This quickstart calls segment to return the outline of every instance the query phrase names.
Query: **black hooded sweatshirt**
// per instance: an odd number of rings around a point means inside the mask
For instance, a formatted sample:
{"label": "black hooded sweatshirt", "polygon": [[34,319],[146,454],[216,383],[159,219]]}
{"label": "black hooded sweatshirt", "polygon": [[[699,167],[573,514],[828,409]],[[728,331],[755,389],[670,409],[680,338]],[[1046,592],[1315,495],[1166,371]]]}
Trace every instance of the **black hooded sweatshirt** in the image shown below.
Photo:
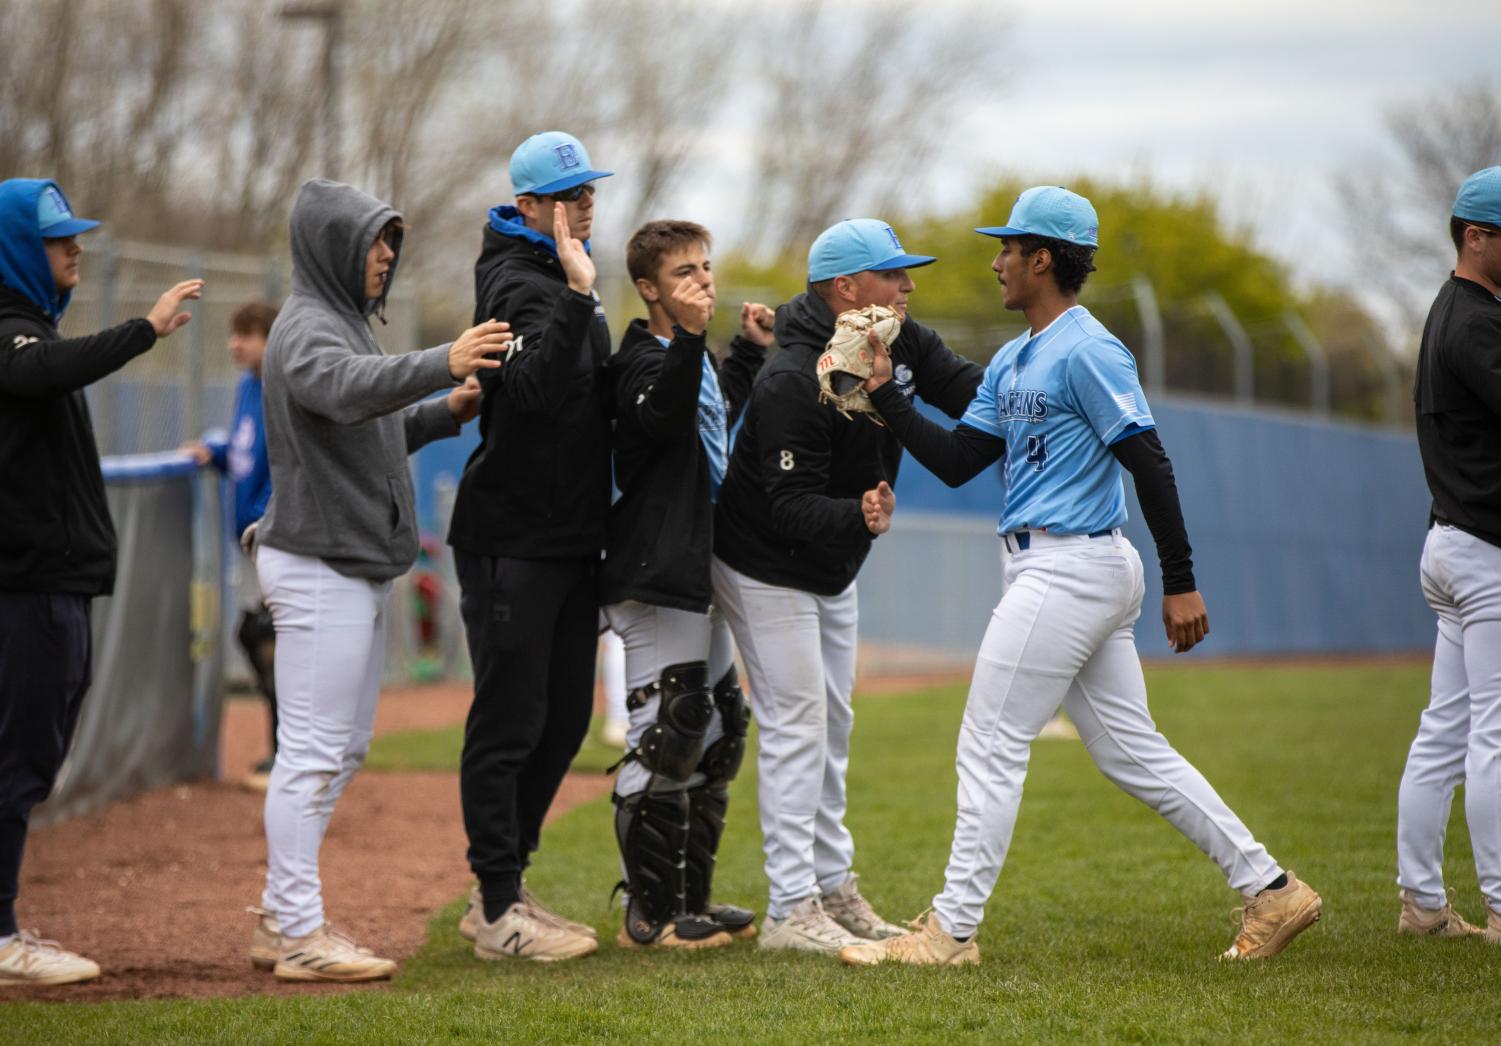
{"label": "black hooded sweatshirt", "polygon": [[[735,570],[761,582],[827,596],[839,594],[855,579],[874,537],[865,525],[859,497],[883,480],[895,486],[902,449],[895,436],[871,417],[859,413],[848,419],[832,405],[820,402],[815,363],[833,334],[835,315],[812,291],[798,295],[777,311],[775,333],[782,350],[759,374],[716,506],[714,554]],[[896,387],[907,396],[918,395],[956,419],[963,415],[983,378],[983,368],[954,354],[936,333],[908,317],[890,350]]]}
{"label": "black hooded sweatshirt", "polygon": [[482,252],[476,264],[476,324],[490,319],[504,320],[522,343],[498,369],[482,370],[481,442],[467,462],[457,493],[448,542],[469,554],[522,559],[597,558],[604,546],[610,498],[610,402],[607,369],[611,348],[607,321],[596,296],[572,291],[555,252],[534,233],[525,234],[513,220],[500,232],[493,223],[485,227]]}
{"label": "black hooded sweatshirt", "polygon": [[711,601],[712,504],[708,460],[698,429],[699,398],[705,354],[715,368],[728,411],[726,425],[732,430],[747,402],[755,375],[765,358],[765,350],[741,336],[732,341],[729,356],[721,363],[708,351],[705,339],[675,328],[672,345],[664,347],[642,319],[630,323],[612,364],[618,421],[615,432],[615,480],[622,495],[611,508],[607,554],[602,568],[600,598],[603,605],[632,600],[699,613],[706,612]]}
{"label": "black hooded sweatshirt", "polygon": [[101,466],[84,389],[153,347],[157,335],[149,322],[139,318],[90,336],[64,339],[43,309],[12,289],[0,287],[0,591],[100,595],[112,593],[116,570],[117,541],[106,500]]}

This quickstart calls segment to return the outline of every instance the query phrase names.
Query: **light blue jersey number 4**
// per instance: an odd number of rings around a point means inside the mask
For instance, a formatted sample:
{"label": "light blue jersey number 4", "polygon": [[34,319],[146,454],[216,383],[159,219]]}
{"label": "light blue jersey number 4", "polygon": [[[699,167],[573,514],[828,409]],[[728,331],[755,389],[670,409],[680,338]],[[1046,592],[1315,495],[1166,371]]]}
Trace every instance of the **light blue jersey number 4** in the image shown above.
{"label": "light blue jersey number 4", "polygon": [[1110,444],[1155,426],[1130,351],[1082,306],[1075,305],[1039,332],[1022,335],[1003,346],[994,356],[962,423],[1005,440],[1006,502],[999,533],[1042,528],[1058,534],[1086,534],[1121,526],[1127,518],[1121,467],[1109,450]]}

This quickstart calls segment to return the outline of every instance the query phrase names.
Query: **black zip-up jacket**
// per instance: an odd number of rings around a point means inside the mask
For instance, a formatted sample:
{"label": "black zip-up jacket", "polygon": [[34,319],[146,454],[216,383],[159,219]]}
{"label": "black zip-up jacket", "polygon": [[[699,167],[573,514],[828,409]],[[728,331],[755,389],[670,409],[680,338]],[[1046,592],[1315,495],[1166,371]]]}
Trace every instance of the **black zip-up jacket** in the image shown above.
{"label": "black zip-up jacket", "polygon": [[597,558],[603,549],[610,498],[610,410],[607,367],[611,346],[605,315],[596,298],[570,290],[559,259],[541,243],[502,234],[488,225],[476,268],[476,324],[493,318],[506,321],[523,344],[498,368],[478,372],[484,389],[480,417],[481,443],[468,460],[457,493],[448,540],[455,548],[472,554],[524,559]]}
{"label": "black zip-up jacket", "polygon": [[1433,501],[1433,516],[1492,544],[1501,546],[1501,302],[1480,284],[1451,274],[1432,306],[1424,328],[1415,381],[1416,426],[1420,452]]}
{"label": "black zip-up jacket", "polygon": [[60,593],[94,596],[113,592],[118,544],[106,500],[100,461],[84,389],[154,346],[157,334],[146,319],[134,319],[91,336],[63,339],[47,315],[27,298],[0,287],[0,591]]}
{"label": "black zip-up jacket", "polygon": [[[895,486],[902,448],[894,435],[867,415],[844,416],[833,406],[819,401],[816,364],[834,330],[835,315],[812,291],[798,295],[777,311],[775,333],[782,350],[759,374],[717,503],[714,553],[735,570],[761,582],[827,596],[839,594],[854,580],[874,540],[864,521],[859,497],[883,480]],[[936,333],[908,318],[890,349],[896,386],[906,395],[916,394],[957,420],[971,402],[983,376],[983,368],[954,354]]]}
{"label": "black zip-up jacket", "polygon": [[710,568],[713,508],[707,454],[699,434],[698,417],[704,355],[716,370],[728,412],[726,428],[731,430],[748,400],[755,375],[765,359],[765,350],[741,336],[732,340],[728,357],[720,363],[707,348],[705,338],[675,328],[672,345],[664,347],[642,319],[629,324],[613,362],[616,407],[615,482],[621,494],[611,509],[607,553],[601,572],[601,601],[604,605],[630,600],[703,614],[711,602]]}

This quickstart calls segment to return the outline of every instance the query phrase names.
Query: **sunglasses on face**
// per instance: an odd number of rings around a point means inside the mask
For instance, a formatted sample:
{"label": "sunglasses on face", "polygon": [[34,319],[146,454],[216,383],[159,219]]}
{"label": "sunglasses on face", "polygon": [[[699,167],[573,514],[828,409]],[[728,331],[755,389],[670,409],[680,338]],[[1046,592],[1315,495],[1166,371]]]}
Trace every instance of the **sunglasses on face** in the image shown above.
{"label": "sunglasses on face", "polygon": [[568,189],[558,191],[547,194],[552,199],[565,202],[574,202],[580,199],[583,195],[587,194],[592,197],[595,193],[595,186],[591,183],[584,183]]}

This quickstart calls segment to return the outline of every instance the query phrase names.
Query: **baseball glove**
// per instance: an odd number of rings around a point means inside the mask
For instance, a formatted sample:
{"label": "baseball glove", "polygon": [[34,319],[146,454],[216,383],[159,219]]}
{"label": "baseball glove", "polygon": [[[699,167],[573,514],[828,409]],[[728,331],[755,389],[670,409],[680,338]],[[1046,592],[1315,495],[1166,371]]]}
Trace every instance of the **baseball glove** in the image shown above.
{"label": "baseball glove", "polygon": [[898,335],[902,320],[894,310],[881,306],[868,306],[862,309],[845,311],[837,317],[833,335],[816,365],[821,401],[830,403],[848,418],[852,418],[851,411],[865,413],[878,424],[885,424],[876,411],[863,384],[873,375],[874,353],[868,341],[868,334],[873,330],[888,349]]}

